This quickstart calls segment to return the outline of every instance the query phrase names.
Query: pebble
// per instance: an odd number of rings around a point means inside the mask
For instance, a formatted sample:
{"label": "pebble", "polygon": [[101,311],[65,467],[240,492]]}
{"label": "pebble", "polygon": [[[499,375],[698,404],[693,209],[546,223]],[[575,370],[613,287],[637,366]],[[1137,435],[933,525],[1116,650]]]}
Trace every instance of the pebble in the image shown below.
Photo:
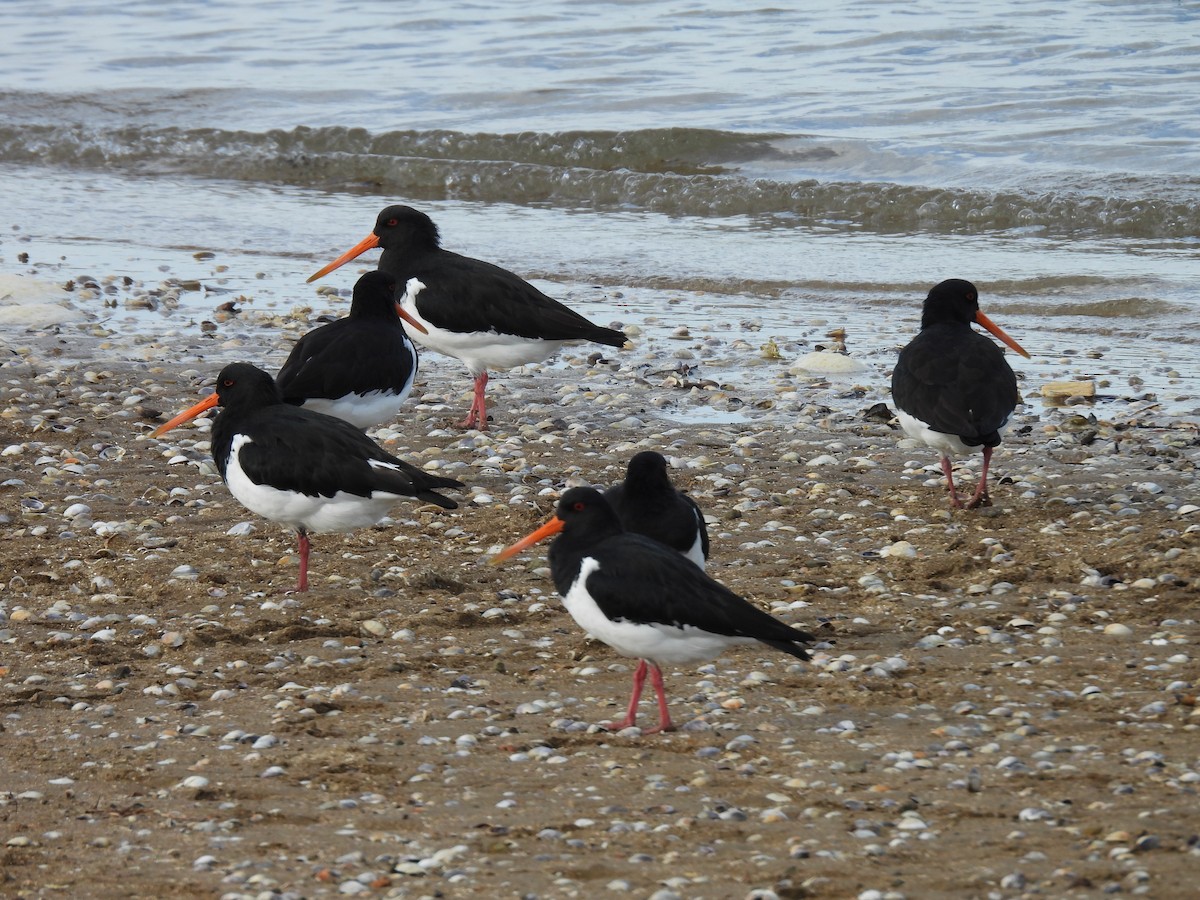
{"label": "pebble", "polygon": [[909,541],[898,541],[879,549],[879,556],[903,559],[914,559],[917,555],[917,550]]}
{"label": "pebble", "polygon": [[[1043,837],[1055,866],[1083,866],[1086,852],[1156,878],[1171,796],[1200,786],[1200,771],[1178,742],[1199,727],[1192,674],[1195,615],[1179,598],[1194,588],[1195,506],[1180,475],[1197,455],[1180,428],[1127,428],[1118,453],[1073,443],[1048,410],[1026,411],[997,456],[996,508],[948,512],[935,459],[904,460],[885,424],[860,422],[854,401],[757,354],[767,335],[749,342],[753,379],[720,356],[738,354],[739,324],[717,330],[698,319],[672,342],[699,368],[678,381],[721,380],[718,389],[681,387],[568,347],[539,382],[537,367],[495,378],[497,427],[471,436],[443,426],[465,392],[431,361],[426,394],[400,425],[375,432],[406,458],[469,483],[461,511],[444,515],[399,503],[381,527],[314,540],[313,595],[292,598],[267,592],[296,559],[287,535],[231,503],[208,459],[210,421],[167,442],[127,440],[146,408],[165,409],[213,376],[209,358],[162,391],[152,371],[126,385],[95,363],[77,373],[61,369],[27,401],[6,397],[20,424],[1,453],[15,464],[0,528],[43,550],[3,577],[0,606],[6,744],[50,716],[64,747],[88,745],[83,763],[47,762],[36,793],[0,794],[0,804],[43,804],[101,783],[112,761],[146,771],[146,806],[105,825],[76,821],[89,836],[76,844],[138,859],[157,843],[137,829],[173,828],[199,838],[181,860],[232,897],[333,893],[479,893],[539,853],[549,895],[586,893],[576,877],[602,842],[626,870],[600,875],[607,891],[659,897],[846,893],[855,859],[871,858],[848,893],[883,900],[922,892],[906,871],[916,840],[956,841],[953,813],[937,791],[986,792],[1000,814],[982,824],[994,839],[1025,843],[994,873],[991,890],[1045,892],[1051,869],[1023,853]],[[470,515],[501,510],[515,530],[543,517],[568,480],[615,479],[630,452],[658,445],[707,510],[715,551],[708,571],[821,638],[807,663],[748,646],[708,666],[667,673],[679,734],[605,733],[592,724],[621,711],[632,665],[581,634],[563,613],[537,552],[511,577],[476,565],[508,532],[477,534]],[[1052,585],[1022,539],[1021,512],[1038,504],[1056,510],[1047,533],[1096,546],[1089,572],[1072,571]],[[304,870],[285,854],[247,852],[265,841],[255,816],[320,816],[327,809],[323,862]],[[163,479],[140,497],[102,479],[135,457],[153,465]],[[1102,716],[1120,736],[1087,744],[1071,730],[1072,717]],[[471,835],[462,849],[431,846],[443,808]],[[1128,642],[1097,659],[1079,660],[1077,641],[1098,631]],[[219,344],[221,331],[203,338],[205,354],[281,353],[274,343]],[[301,318],[272,312],[290,340],[339,296],[336,289]],[[733,838],[749,883],[733,889],[719,879]],[[877,376],[891,350],[868,360],[861,395],[886,400]],[[1131,892],[1154,884],[1123,868],[1107,877]],[[155,578],[127,578],[123,561],[156,561]],[[1069,809],[1047,784],[1089,785]],[[665,340],[672,327],[645,322],[645,344]],[[776,335],[780,357],[793,359],[807,347]],[[155,797],[155,785],[205,792],[211,780],[221,791]],[[83,434],[81,403],[109,435]],[[496,767],[500,784],[473,780],[481,760]],[[818,863],[773,878],[784,857]],[[1122,836],[1100,850],[1084,851],[1091,834]],[[202,530],[219,556],[192,555]],[[51,842],[44,828],[5,841]],[[1053,453],[1082,449],[1077,461],[1053,465]]]}
{"label": "pebble", "polygon": [[1020,872],[1015,872],[1003,876],[1000,881],[1000,887],[1005,890],[1023,890],[1027,884],[1027,880],[1024,874]]}

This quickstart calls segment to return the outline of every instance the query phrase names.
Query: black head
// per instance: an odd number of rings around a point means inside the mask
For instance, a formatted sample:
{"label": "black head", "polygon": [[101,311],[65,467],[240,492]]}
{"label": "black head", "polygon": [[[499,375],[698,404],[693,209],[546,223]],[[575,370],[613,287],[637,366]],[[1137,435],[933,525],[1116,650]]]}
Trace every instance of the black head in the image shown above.
{"label": "black head", "polygon": [[[218,376],[216,391],[179,414],[152,432],[151,437],[158,437],[218,405],[225,410],[250,411],[285,402],[273,378],[266,372],[248,363],[233,363],[225,367]],[[223,412],[213,424],[214,432],[221,428],[227,416]],[[218,467],[224,479],[225,473],[222,460],[218,460]]]}
{"label": "black head", "polygon": [[362,275],[354,285],[351,308],[351,315],[364,314],[381,314],[391,317],[395,317],[395,304],[396,282],[392,276],[379,270],[373,270]]}
{"label": "black head", "polygon": [[437,227],[429,216],[424,213],[405,205],[393,205],[381,210],[372,233],[379,239],[379,246],[385,249],[428,250],[438,249],[440,242],[440,236]]}
{"label": "black head", "polygon": [[961,279],[949,279],[939,283],[930,290],[923,304],[921,327],[948,322],[957,322],[967,324],[975,322],[979,311],[978,292],[976,288],[971,282]]}
{"label": "black head", "polygon": [[642,451],[630,459],[627,467],[626,482],[631,482],[649,485],[670,485],[666,460],[663,455],[655,451]]}
{"label": "black head", "polygon": [[239,409],[254,408],[283,403],[283,398],[272,376],[261,369],[249,363],[240,362],[229,364],[223,368],[217,378],[216,391],[219,406],[226,409]]}
{"label": "black head", "polygon": [[578,487],[568,490],[561,498],[556,509],[556,516],[563,524],[564,535],[576,535],[583,534],[598,537],[623,531],[616,514],[600,492],[592,488]]}

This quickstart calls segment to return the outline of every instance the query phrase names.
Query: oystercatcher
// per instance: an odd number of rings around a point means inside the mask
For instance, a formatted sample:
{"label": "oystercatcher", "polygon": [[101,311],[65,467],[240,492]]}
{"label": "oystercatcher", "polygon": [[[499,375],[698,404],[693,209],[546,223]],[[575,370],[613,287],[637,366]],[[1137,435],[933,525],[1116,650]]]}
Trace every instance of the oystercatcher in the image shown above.
{"label": "oystercatcher", "polygon": [[977,288],[967,280],[949,279],[933,287],[924,301],[920,333],[901,351],[892,376],[891,388],[900,424],[907,435],[941,452],[941,467],[947,479],[951,505],[956,509],[962,506],[954,486],[950,456],[968,454],[982,446],[983,464],[978,487],[967,508],[991,504],[986,479],[993,448],[1001,444],[1001,434],[1020,400],[1015,375],[996,343],[970,328],[976,322],[1027,359],[1030,354],[979,310]]}
{"label": "oystercatcher", "polygon": [[562,496],[555,514],[546,524],[492,558],[495,564],[550,536],[558,534],[548,553],[553,582],[569,613],[583,629],[623,655],[640,659],[633,678],[633,690],[624,720],[604,727],[617,730],[634,725],[645,678],[649,672],[657,695],[660,724],[644,733],[674,730],[663,687],[662,664],[693,664],[715,658],[730,646],[760,642],[804,660],[811,658],[802,645],[816,638],[772,617],[717,582],[671,548],[642,535],[625,532],[615,513],[600,493],[592,488],[572,488]]}
{"label": "oystercatcher", "polygon": [[[391,420],[411,391],[418,368],[418,354],[405,329],[402,319],[419,331],[424,329],[395,301],[395,280],[379,270],[365,273],[355,284],[348,316],[308,332],[297,341],[275,380],[286,402],[345,420],[363,430]],[[418,293],[423,286],[415,279],[410,279],[405,291]]]}
{"label": "oystercatcher", "polygon": [[433,350],[462,360],[475,380],[473,404],[461,425],[486,430],[488,424],[485,395],[489,369],[508,368],[541,361],[554,354],[566,341],[585,340],[622,348],[628,339],[621,331],[595,325],[558,301],[552,299],[515,274],[489,263],[441,249],[438,229],[428,215],[402,204],[386,207],[378,217],[372,234],[307,279],[310,283],[374,247],[384,248],[377,268],[395,277],[399,284],[415,276],[425,287],[418,296],[406,297],[402,305],[426,331],[413,337]]}
{"label": "oystercatcher", "polygon": [[709,553],[710,541],[702,511],[694,500],[674,487],[667,473],[667,460],[657,451],[642,451],[630,459],[624,481],[607,489],[603,496],[617,515],[624,530],[652,538],[678,551],[703,570]]}
{"label": "oystercatcher", "polygon": [[215,392],[155,430],[150,436],[157,437],[219,404],[222,408],[211,429],[212,456],[219,472],[234,497],[250,511],[296,530],[300,555],[300,569],[296,591],[307,591],[308,533],[348,531],[378,522],[398,499],[413,497],[451,510],[458,504],[434,490],[464,487],[459,481],[429,474],[387,453],[347,421],[287,404],[270,374],[248,363],[232,363],[220,371]]}

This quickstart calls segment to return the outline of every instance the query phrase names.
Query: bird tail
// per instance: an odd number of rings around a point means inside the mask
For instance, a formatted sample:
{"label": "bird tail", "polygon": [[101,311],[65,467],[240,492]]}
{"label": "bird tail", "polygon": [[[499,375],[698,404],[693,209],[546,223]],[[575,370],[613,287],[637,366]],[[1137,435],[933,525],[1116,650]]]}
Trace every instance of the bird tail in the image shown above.
{"label": "bird tail", "polygon": [[420,490],[416,495],[418,499],[435,504],[446,509],[457,509],[458,503],[436,492],[433,488],[448,489],[461,489],[465,486],[458,480],[433,476],[428,476],[418,486]]}
{"label": "bird tail", "polygon": [[813,636],[803,632],[798,631],[795,639],[791,641],[779,640],[763,640],[762,643],[806,661],[811,659],[811,656],[805,648],[798,643],[801,641],[812,641],[817,640]]}
{"label": "bird tail", "polygon": [[620,348],[624,347],[629,340],[623,332],[615,329],[601,327],[597,327],[594,333],[589,336],[589,340],[610,346]]}

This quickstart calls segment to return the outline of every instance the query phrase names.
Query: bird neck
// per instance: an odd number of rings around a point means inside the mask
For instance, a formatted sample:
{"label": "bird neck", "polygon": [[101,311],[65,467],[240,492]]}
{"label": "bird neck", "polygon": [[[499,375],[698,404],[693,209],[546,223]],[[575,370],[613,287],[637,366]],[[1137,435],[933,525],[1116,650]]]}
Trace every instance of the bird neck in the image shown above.
{"label": "bird neck", "polygon": [[431,240],[428,235],[414,234],[402,236],[390,236],[387,244],[384,248],[379,260],[378,269],[397,278],[400,285],[413,273],[408,270],[414,260],[420,256],[443,252],[435,239]]}
{"label": "bird neck", "polygon": [[574,582],[586,557],[593,555],[605,541],[624,533],[614,516],[611,521],[600,522],[600,527],[589,528],[584,536],[568,527],[559,535],[549,549],[548,556],[553,580],[560,595],[565,594]]}
{"label": "bird neck", "polygon": [[375,319],[383,321],[397,320],[394,301],[390,298],[374,298],[360,302],[356,300],[351,303],[350,317],[362,319]]}
{"label": "bird neck", "polygon": [[222,410],[214,419],[210,434],[210,452],[222,480],[226,480],[226,468],[233,439],[236,432],[236,424],[232,415],[226,410]]}
{"label": "bird neck", "polygon": [[673,488],[671,484],[657,477],[638,478],[626,476],[623,497],[623,502],[628,507],[656,509],[661,508],[669,499],[673,492]]}

